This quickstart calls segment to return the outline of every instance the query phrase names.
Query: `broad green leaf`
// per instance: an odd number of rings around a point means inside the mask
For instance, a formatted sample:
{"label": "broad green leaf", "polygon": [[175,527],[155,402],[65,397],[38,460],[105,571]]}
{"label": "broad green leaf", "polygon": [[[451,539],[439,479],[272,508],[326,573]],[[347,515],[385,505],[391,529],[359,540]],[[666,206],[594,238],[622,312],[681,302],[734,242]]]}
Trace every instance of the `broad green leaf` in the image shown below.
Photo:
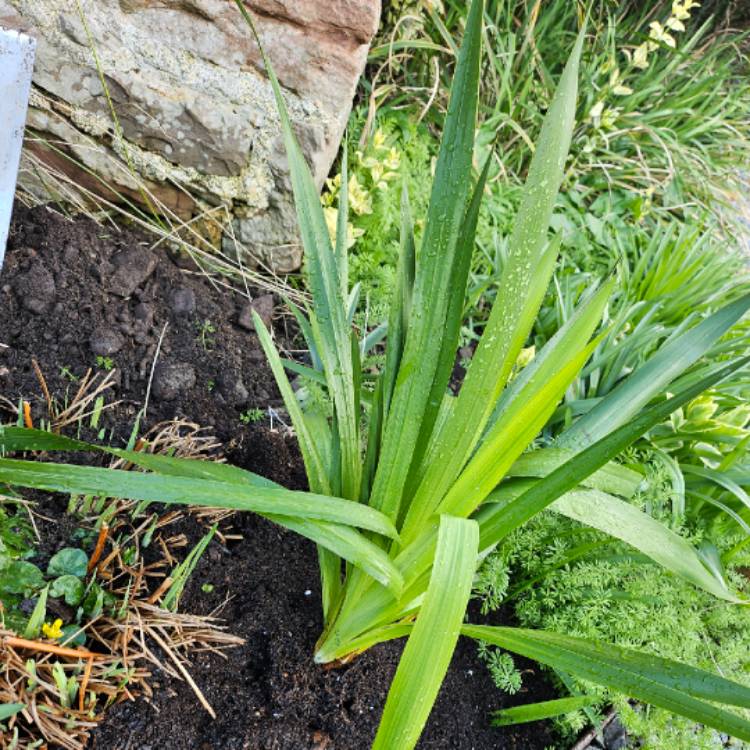
{"label": "broad green leaf", "polygon": [[708,351],[750,308],[750,293],[718,310],[694,327],[671,339],[658,350],[646,363],[634,372],[559,437],[557,444],[561,447],[578,449],[591,444],[612,430],[626,423],[656,396],[664,391],[671,382]]}
{"label": "broad green leaf", "polygon": [[532,441],[554,410],[566,390],[599,342],[593,341],[565,361],[557,372],[541,381],[541,387],[532,380],[494,425],[456,482],[447,494],[439,507],[440,512],[450,512],[463,517],[470,515],[484,501],[522,452]]}
{"label": "broad green leaf", "polygon": [[554,511],[599,530],[625,542],[642,552],[668,570],[720,598],[736,602],[743,601],[730,592],[725,581],[714,575],[703,563],[693,546],[660,522],[626,502],[598,490],[580,490],[567,493],[553,503],[551,507]]}
{"label": "broad green leaf", "polygon": [[502,627],[466,625],[461,629],[464,635],[492,644],[584,679],[596,683],[727,733],[742,740],[750,741],[750,721],[711,704],[717,703],[750,708],[750,689],[713,674],[676,662],[607,643],[601,643],[550,632]]}
{"label": "broad green leaf", "polygon": [[597,699],[590,696],[571,696],[559,699],[522,705],[500,710],[493,713],[492,726],[508,726],[542,720],[577,711],[596,704]]}
{"label": "broad green leaf", "polygon": [[[249,487],[273,488],[284,490],[282,486],[268,479],[231,465],[201,460],[178,458],[93,445],[43,431],[13,427],[0,430],[0,447],[9,451],[28,450],[78,450],[107,452],[162,475],[206,479]],[[381,549],[351,527],[342,525],[268,514],[263,514],[266,518],[295,531],[329,549],[338,556],[361,568],[379,582],[395,593],[400,591],[402,584],[402,575]]]}
{"label": "broad green leaf", "polygon": [[94,495],[143,501],[199,505],[231,508],[261,513],[314,519],[363,528],[393,538],[397,536],[392,523],[378,511],[351,501],[318,494],[263,487],[246,488],[227,483],[174,476],[168,477],[145,473],[63,464],[53,464],[0,458],[0,482],[21,486],[73,494]]}
{"label": "broad green leaf", "polygon": [[47,575],[51,577],[70,575],[80,578],[85,577],[87,572],[88,558],[85,552],[79,548],[63,548],[54,555],[49,561],[47,571]]}
{"label": "broad green leaf", "polygon": [[350,527],[336,524],[324,523],[302,518],[298,519],[288,516],[279,517],[272,515],[266,515],[269,519],[306,537],[313,540],[319,545],[333,553],[337,560],[341,557],[359,568],[388,589],[396,597],[400,596],[403,586],[403,578],[400,572],[384,550]]}
{"label": "broad green leaf", "polygon": [[84,596],[85,588],[82,580],[78,576],[66,574],[57,578],[52,582],[49,593],[52,598],[63,598],[68,605],[73,606],[80,604]]}
{"label": "broad green leaf", "polygon": [[434,566],[423,603],[394,677],[372,750],[411,750],[416,744],[436,698],[454,651],[469,598],[476,565],[478,538],[478,529],[475,522],[442,515],[440,523]]}
{"label": "broad green leaf", "polygon": [[27,596],[41,589],[44,585],[45,580],[42,571],[35,565],[26,561],[18,560],[11,562],[0,569],[0,594],[21,594]]}

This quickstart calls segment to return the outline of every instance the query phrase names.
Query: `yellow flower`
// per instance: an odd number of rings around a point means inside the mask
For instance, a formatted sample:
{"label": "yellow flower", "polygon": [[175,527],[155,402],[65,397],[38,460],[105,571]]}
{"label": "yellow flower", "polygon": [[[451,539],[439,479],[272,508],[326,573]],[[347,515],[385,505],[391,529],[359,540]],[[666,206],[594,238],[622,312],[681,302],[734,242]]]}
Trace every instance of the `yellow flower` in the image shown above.
{"label": "yellow flower", "polygon": [[666,26],[671,29],[678,32],[685,31],[685,27],[681,20],[676,17],[671,17],[666,21]]}
{"label": "yellow flower", "polygon": [[629,87],[622,84],[617,84],[613,89],[613,94],[620,96],[627,96],[633,93],[633,90]]}
{"label": "yellow flower", "polygon": [[640,69],[644,69],[648,67],[649,63],[648,61],[649,47],[648,43],[645,42],[636,48],[633,57],[633,65]]}
{"label": "yellow flower", "polygon": [[[335,246],[337,239],[337,230],[338,212],[336,208],[330,207],[324,207],[324,214],[331,242]],[[346,250],[350,249],[355,243],[357,238],[364,234],[363,229],[355,228],[351,222],[347,222],[347,233]]]}
{"label": "yellow flower", "polygon": [[44,623],[42,627],[43,634],[48,638],[53,639],[59,639],[63,634],[62,628],[63,620],[58,618],[51,625],[48,623]]}
{"label": "yellow flower", "polygon": [[657,42],[662,42],[672,48],[676,47],[676,42],[673,36],[658,22],[654,21],[649,24],[651,30],[649,35],[651,39]]}
{"label": "yellow flower", "polygon": [[686,20],[690,18],[690,12],[693,7],[700,7],[700,3],[693,0],[674,0],[672,4],[672,15],[679,20]]}
{"label": "yellow flower", "polygon": [[382,148],[385,144],[386,138],[385,133],[379,127],[375,132],[373,138],[373,144],[376,149]]}
{"label": "yellow flower", "polygon": [[394,171],[398,169],[400,165],[400,153],[395,147],[391,147],[388,153],[383,162],[386,169],[390,171]]}
{"label": "yellow flower", "polygon": [[357,215],[368,214],[372,213],[372,200],[366,189],[360,183],[355,173],[350,178],[348,183],[349,199],[350,205],[352,209]]}

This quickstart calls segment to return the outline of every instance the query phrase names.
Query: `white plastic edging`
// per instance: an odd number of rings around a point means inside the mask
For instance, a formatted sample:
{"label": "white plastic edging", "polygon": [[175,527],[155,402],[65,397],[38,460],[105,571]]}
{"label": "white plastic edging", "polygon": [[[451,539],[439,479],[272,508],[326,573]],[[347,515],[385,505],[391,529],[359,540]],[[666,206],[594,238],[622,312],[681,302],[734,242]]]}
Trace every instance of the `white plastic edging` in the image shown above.
{"label": "white plastic edging", "polygon": [[31,80],[36,43],[34,39],[21,33],[0,28],[0,269],[2,267],[6,246],[21,151]]}

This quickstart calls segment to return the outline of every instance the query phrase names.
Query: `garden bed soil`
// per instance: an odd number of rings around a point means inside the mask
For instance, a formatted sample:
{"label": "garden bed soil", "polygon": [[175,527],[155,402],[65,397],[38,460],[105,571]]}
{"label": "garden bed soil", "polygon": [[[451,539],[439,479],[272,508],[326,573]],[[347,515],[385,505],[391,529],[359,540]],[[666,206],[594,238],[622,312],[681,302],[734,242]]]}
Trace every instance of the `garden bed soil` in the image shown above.
{"label": "garden bed soil", "polygon": [[[84,218],[71,222],[42,207],[30,210],[17,206],[5,266],[0,277],[0,356],[0,393],[13,403],[29,399],[36,424],[48,411],[32,362],[36,359],[52,394],[75,393],[76,381],[102,357],[113,360],[116,384],[107,400],[121,403],[103,414],[101,424],[111,430],[116,442],[126,439],[143,404],[159,338],[166,323],[147,415],[141,431],[161,421],[180,417],[210,428],[225,445],[228,460],[293,488],[305,488],[303,467],[292,436],[263,422],[243,425],[239,416],[248,409],[282,405],[254,333],[245,326],[247,299],[216,288],[200,273],[187,273],[163,252],[153,252],[145,236],[104,228]],[[190,672],[219,718],[211,720],[187,684],[154,674],[155,695],[149,705],[142,699],[113,706],[94,734],[90,746],[104,750],[201,750],[208,747],[224,750],[362,750],[371,744],[403,643],[380,644],[343,667],[328,670],[312,662],[312,651],[322,627],[320,593],[314,545],[251,514],[236,514],[232,531],[244,537],[225,546],[212,542],[188,584],[180,606],[183,611],[205,615],[226,601],[221,613],[230,631],[247,639],[243,647],[228,651],[226,659],[210,653],[196,654]],[[494,686],[472,643],[462,638],[419,746],[423,750],[486,750],[498,748],[545,748],[554,740],[545,722],[501,729],[489,727],[490,712],[504,705],[554,697],[537,665],[524,662],[524,691],[513,699],[502,696]],[[65,546],[76,525],[66,521],[64,498],[55,503],[45,502],[45,513],[56,515],[52,536],[56,547]],[[195,519],[186,515],[174,530],[186,534],[192,546],[206,531]],[[258,291],[255,305],[269,319],[271,300]],[[277,336],[284,344],[284,325],[276,322]],[[213,330],[204,337],[206,320]]]}

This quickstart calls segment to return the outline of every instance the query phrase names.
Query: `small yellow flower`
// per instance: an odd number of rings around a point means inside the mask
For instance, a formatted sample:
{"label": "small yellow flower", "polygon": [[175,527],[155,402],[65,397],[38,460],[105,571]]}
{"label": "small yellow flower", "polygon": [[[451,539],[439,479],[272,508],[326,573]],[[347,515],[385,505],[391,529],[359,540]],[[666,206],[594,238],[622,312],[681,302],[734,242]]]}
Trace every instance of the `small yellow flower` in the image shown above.
{"label": "small yellow flower", "polygon": [[43,634],[50,639],[58,639],[63,636],[62,626],[63,622],[62,619],[57,618],[51,625],[48,623],[44,623],[42,627]]}
{"label": "small yellow flower", "polygon": [[400,153],[395,147],[391,147],[386,157],[384,158],[383,163],[386,169],[390,171],[395,171],[399,169],[400,163]]}
{"label": "small yellow flower", "polygon": [[373,144],[376,149],[382,148],[385,144],[386,138],[385,133],[379,127],[375,132],[373,138]]}
{"label": "small yellow flower", "polygon": [[372,213],[372,200],[366,189],[360,183],[355,173],[350,177],[348,185],[349,199],[352,210],[358,215],[367,214]]}
{"label": "small yellow flower", "polygon": [[650,38],[657,42],[662,42],[672,48],[676,48],[676,42],[673,36],[658,22],[654,21],[649,24],[650,30]]}
{"label": "small yellow flower", "polygon": [[613,89],[613,93],[618,96],[627,96],[633,93],[633,90],[629,87],[622,84],[617,84]]}
{"label": "small yellow flower", "polygon": [[635,49],[633,56],[633,65],[640,69],[646,69],[650,63],[648,61],[649,47],[648,43],[644,43]]}
{"label": "small yellow flower", "polygon": [[667,19],[666,26],[671,29],[678,32],[685,31],[685,27],[681,20],[674,16]]}

